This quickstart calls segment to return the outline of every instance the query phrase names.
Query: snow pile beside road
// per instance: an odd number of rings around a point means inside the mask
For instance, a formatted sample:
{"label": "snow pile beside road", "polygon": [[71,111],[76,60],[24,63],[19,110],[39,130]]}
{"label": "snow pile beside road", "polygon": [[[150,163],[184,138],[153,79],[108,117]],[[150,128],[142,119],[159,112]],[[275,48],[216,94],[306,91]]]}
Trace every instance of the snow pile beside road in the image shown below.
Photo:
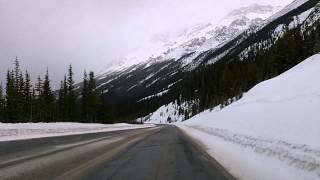
{"label": "snow pile beside road", "polygon": [[320,80],[320,54],[311,57],[290,70],[277,77],[259,84],[251,90],[240,100],[217,112],[205,112],[179,125],[184,130],[192,136],[198,139],[206,145],[210,154],[214,157],[232,173],[236,177],[240,179],[288,179],[292,180],[297,179],[320,179]]}
{"label": "snow pile beside road", "polygon": [[73,123],[19,123],[15,124],[7,123],[0,123],[0,141],[20,140],[25,139],[37,138],[46,137],[59,136],[70,135],[90,133],[103,132],[121,130],[131,129],[144,128],[152,127],[155,126],[150,124],[148,125],[134,125],[122,123],[123,124],[114,124],[110,125],[100,124],[95,124]]}

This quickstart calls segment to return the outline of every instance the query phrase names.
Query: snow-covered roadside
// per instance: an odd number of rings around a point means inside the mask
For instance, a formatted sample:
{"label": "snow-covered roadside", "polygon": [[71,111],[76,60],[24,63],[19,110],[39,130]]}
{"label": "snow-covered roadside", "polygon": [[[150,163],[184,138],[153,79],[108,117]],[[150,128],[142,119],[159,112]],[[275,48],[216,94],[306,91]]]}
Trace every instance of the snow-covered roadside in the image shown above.
{"label": "snow-covered roadside", "polygon": [[132,129],[145,128],[154,127],[154,124],[137,125],[125,124],[126,123],[120,124],[114,124],[110,125],[100,124],[95,124],[73,123],[19,123],[15,124],[7,123],[0,123],[0,141],[6,141],[19,140],[37,138],[46,137],[63,136],[68,135],[83,134],[100,132],[104,132],[122,130]]}
{"label": "snow-covered roadside", "polygon": [[206,146],[209,153],[215,158],[235,176],[240,179],[251,180],[267,180],[271,179],[276,180],[288,179],[292,180],[309,179],[320,179],[320,85],[319,81],[320,73],[320,53],[309,58],[290,70],[277,77],[259,84],[245,94],[243,98],[227,107],[219,111],[209,112],[205,112],[183,123],[177,124],[184,131],[201,142]]}
{"label": "snow-covered roadside", "polygon": [[221,129],[215,129],[182,125],[177,126],[192,137],[198,140],[206,146],[207,152],[226,168],[232,175],[238,179],[247,180],[281,180],[285,179],[296,180],[300,180],[304,179],[313,180],[320,179],[320,164],[319,159],[320,153],[319,149],[312,149],[304,145],[289,144],[289,143],[283,141],[264,139],[260,139],[244,135],[232,133]]}

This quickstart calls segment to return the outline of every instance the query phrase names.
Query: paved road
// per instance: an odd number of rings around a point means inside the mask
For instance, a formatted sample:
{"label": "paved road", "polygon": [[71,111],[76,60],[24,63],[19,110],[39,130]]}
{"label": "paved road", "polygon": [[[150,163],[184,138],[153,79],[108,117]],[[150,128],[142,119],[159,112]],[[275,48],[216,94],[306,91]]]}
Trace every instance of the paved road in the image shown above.
{"label": "paved road", "polygon": [[195,180],[218,179],[216,180],[232,179],[232,177],[197,145],[179,130],[173,126],[161,126],[156,128],[142,129],[80,135],[36,139],[19,141],[5,142],[0,142],[0,179],[77,179],[130,180]]}

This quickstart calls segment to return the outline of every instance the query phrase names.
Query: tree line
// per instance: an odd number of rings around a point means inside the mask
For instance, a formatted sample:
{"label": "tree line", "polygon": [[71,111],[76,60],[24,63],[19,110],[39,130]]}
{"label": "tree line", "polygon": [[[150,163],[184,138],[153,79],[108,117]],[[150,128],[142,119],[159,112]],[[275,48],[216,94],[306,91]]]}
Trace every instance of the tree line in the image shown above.
{"label": "tree line", "polygon": [[320,22],[307,29],[303,34],[299,28],[291,30],[285,28],[283,37],[276,41],[270,39],[270,44],[266,44],[265,46],[273,45],[269,48],[263,46],[251,49],[248,53],[248,56],[243,59],[237,54],[229,56],[212,65],[205,65],[199,68],[188,76],[177,90],[178,94],[175,101],[179,103],[186,103],[198,100],[187,109],[183,109],[182,114],[184,114],[187,120],[190,114],[194,115],[207,109],[213,108],[219,105],[223,108],[238,99],[242,97],[243,94],[259,83],[279,75],[284,72],[290,69],[307,58],[315,54],[320,52]]}
{"label": "tree line", "polygon": [[[33,122],[68,122],[113,123],[107,118],[106,114],[107,110],[105,109],[103,97],[97,92],[94,72],[89,72],[89,75],[85,70],[82,84],[76,85],[74,79],[74,75],[71,64],[69,67],[68,72],[64,77],[60,84],[60,88],[57,92],[52,89],[48,68],[43,78],[39,76],[34,84],[32,84],[30,75],[28,71],[22,72],[20,68],[20,64],[17,57],[14,62],[14,69],[7,71],[6,84],[0,84],[0,122],[10,123]],[[98,113],[104,111],[104,113]]]}

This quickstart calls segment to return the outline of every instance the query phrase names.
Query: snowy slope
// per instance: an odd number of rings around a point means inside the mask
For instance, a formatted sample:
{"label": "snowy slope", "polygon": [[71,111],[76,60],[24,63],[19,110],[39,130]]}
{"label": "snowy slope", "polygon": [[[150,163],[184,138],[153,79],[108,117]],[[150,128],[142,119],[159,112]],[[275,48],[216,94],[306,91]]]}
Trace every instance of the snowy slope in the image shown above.
{"label": "snowy slope", "polygon": [[[255,54],[259,52],[267,50],[271,47],[273,43],[275,43],[282,38],[285,33],[289,30],[300,29],[301,33],[305,33],[305,31],[314,25],[315,22],[319,21],[319,7],[320,3],[316,0],[309,1],[305,0],[295,0],[290,4],[280,11],[266,20],[260,25],[254,29],[245,31],[244,36],[250,36],[258,34],[265,28],[268,29],[267,26],[272,29],[270,32],[271,36],[265,38],[261,38],[255,42],[251,42],[251,45],[247,46],[239,55],[240,59],[244,59],[248,57],[248,54]],[[288,19],[277,24],[276,26],[271,25],[277,18],[281,19],[282,15]],[[296,10],[300,8],[299,12],[294,13],[295,15],[286,16],[286,14]],[[238,44],[242,43],[246,39],[244,38],[239,40]],[[305,7],[301,7],[305,5]]]}
{"label": "snowy slope", "polygon": [[270,17],[266,20],[266,22],[270,22],[280,17],[297,8],[308,1],[309,0],[295,0],[283,9]]}
{"label": "snowy slope", "polygon": [[99,124],[94,124],[72,123],[19,123],[15,124],[7,123],[0,123],[0,141],[9,141],[16,140],[29,139],[47,137],[60,136],[80,134],[94,133],[130,129],[144,128],[153,127],[152,125],[133,125],[122,123],[124,124],[115,124],[111,125]]}
{"label": "snowy slope", "polygon": [[[187,77],[198,69],[204,68],[209,64],[213,64],[218,61],[224,63],[238,58],[243,59],[250,54],[257,54],[257,51],[263,50],[266,53],[282,36],[287,29],[293,29],[298,31],[303,28],[309,30],[313,27],[312,23],[319,19],[315,16],[319,13],[314,12],[316,0],[310,0],[308,3],[267,24],[261,23],[263,19],[267,18],[277,8],[270,6],[264,6],[254,5],[238,9],[232,12],[218,24],[213,25],[209,22],[192,27],[180,32],[173,39],[169,34],[159,37],[155,46],[159,46],[169,48],[168,52],[161,49],[155,53],[147,49],[144,53],[137,52],[136,56],[132,55],[127,62],[142,62],[126,68],[126,62],[119,71],[110,71],[99,76],[97,82],[98,87],[97,91],[102,92],[105,97],[125,111],[120,114],[136,114],[135,118],[154,112],[158,108],[175,100],[176,94],[180,85],[181,86],[187,81]],[[182,112],[187,119],[191,116],[187,109],[183,111],[176,109],[170,112]],[[192,113],[198,113],[193,109],[192,104],[190,105]],[[127,99],[136,103],[130,104],[127,103]],[[284,9],[292,9],[293,5],[290,5]],[[148,57],[144,61],[138,57]],[[133,110],[130,106],[140,107]],[[145,106],[151,107],[146,112]],[[164,107],[158,111],[163,111]]]}
{"label": "snowy slope", "polygon": [[[280,9],[280,7],[275,7],[268,5],[262,5],[254,4],[250,6],[237,9],[231,12],[218,23],[213,23],[209,22],[195,25],[172,34],[159,35],[154,41],[151,46],[141,51],[137,51],[125,58],[120,62],[116,61],[107,68],[106,71],[98,75],[97,84],[99,92],[103,92],[105,96],[116,97],[127,97],[138,103],[142,103],[146,101],[150,101],[153,97],[160,97],[159,94],[166,96],[175,86],[169,87],[170,84],[182,81],[184,77],[184,73],[188,73],[200,65],[203,61],[200,57],[206,57],[209,51],[213,51],[240,34],[246,29],[253,26],[257,26],[265,19]],[[178,83],[174,85],[176,86],[180,85]]]}
{"label": "snowy slope", "polygon": [[297,66],[277,77],[259,84],[254,87],[240,100],[217,112],[204,112],[179,126],[193,136],[208,146],[210,153],[236,176],[243,179],[320,179],[320,143],[319,139],[320,135],[320,86],[319,82],[320,72],[320,53],[309,58]]}
{"label": "snowy slope", "polygon": [[[196,24],[193,26],[176,31],[178,32],[160,34],[154,37],[148,47],[133,52],[127,56],[108,65],[106,69],[100,73],[102,77],[112,72],[124,70],[134,65],[147,62],[151,60],[163,61],[166,60],[177,60],[186,54],[194,52],[198,55],[202,52],[215,48],[240,34],[242,32],[252,26],[257,26],[266,19],[280,10],[281,6],[262,5],[256,4],[252,4],[252,5],[233,10],[225,17],[218,22],[209,22]],[[185,62],[186,65],[192,62],[191,60]]]}
{"label": "snowy slope", "polygon": [[143,118],[144,122],[148,123],[163,124],[171,123],[176,122],[182,122],[180,121],[184,120],[184,116],[181,114],[179,114],[179,106],[175,103],[170,103],[170,104],[162,106],[156,111],[148,116]]}

